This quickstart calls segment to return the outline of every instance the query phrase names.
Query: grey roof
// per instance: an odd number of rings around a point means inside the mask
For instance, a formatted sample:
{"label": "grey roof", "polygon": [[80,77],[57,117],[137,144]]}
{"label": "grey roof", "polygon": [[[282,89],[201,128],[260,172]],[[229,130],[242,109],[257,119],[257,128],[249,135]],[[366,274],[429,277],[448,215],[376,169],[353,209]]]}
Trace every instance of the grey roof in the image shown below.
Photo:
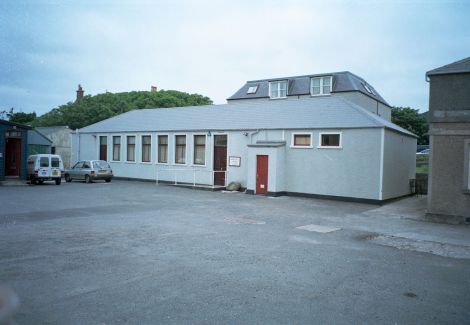
{"label": "grey roof", "polygon": [[32,130],[28,130],[28,144],[33,145],[44,145],[51,146],[52,142],[52,141],[43,134],[36,129],[30,129]]}
{"label": "grey roof", "polygon": [[292,100],[260,101],[232,104],[198,106],[175,108],[145,109],[134,110],[80,129],[79,133],[126,132],[144,132],[197,131],[279,129],[335,129],[358,128],[389,128],[401,133],[414,136],[410,132],[382,118],[343,98],[335,96],[324,96],[315,100],[307,99]]}
{"label": "grey roof", "polygon": [[43,134],[47,136],[51,134],[55,133],[59,131],[66,130],[70,130],[68,126],[53,126],[49,127],[36,127],[36,129],[40,131]]}
{"label": "grey roof", "polygon": [[[288,80],[288,96],[309,95],[310,93],[310,79],[313,77],[332,76],[333,78],[332,93],[339,92],[343,92],[358,91],[388,106],[390,106],[374,88],[362,78],[348,71],[340,72],[317,74],[298,76],[247,81],[245,85],[240,88],[237,92],[227,99],[228,101],[242,99],[265,98],[269,98],[269,82],[280,80]],[[248,88],[253,86],[259,86],[255,94],[247,94]],[[365,87],[366,85],[373,90],[373,94],[369,93]]]}
{"label": "grey roof", "polygon": [[426,76],[439,75],[448,74],[469,73],[470,73],[470,57],[463,59],[443,66],[429,71],[426,74]]}

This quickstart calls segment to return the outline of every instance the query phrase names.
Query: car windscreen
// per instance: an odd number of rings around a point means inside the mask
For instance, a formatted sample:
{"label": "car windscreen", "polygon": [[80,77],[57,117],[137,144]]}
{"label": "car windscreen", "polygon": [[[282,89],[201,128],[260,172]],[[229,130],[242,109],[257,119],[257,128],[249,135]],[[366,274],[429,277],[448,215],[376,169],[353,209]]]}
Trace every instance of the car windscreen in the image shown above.
{"label": "car windscreen", "polygon": [[93,163],[93,167],[96,168],[110,168],[109,164],[105,161],[94,161]]}
{"label": "car windscreen", "polygon": [[51,160],[51,166],[54,167],[60,167],[60,162],[59,158],[56,158],[52,157]]}
{"label": "car windscreen", "polygon": [[49,167],[49,158],[47,157],[40,157],[40,167]]}

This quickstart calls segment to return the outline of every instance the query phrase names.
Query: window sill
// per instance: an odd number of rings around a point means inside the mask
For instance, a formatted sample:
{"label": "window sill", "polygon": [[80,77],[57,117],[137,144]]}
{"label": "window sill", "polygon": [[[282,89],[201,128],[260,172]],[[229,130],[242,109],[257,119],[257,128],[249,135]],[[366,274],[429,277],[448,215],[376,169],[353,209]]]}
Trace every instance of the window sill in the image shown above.
{"label": "window sill", "polygon": [[341,149],[344,147],[340,146],[317,146],[318,149]]}
{"label": "window sill", "polygon": [[132,164],[136,164],[136,162],[134,161],[125,161],[125,163]]}
{"label": "window sill", "polygon": [[148,165],[152,165],[152,162],[139,162],[142,164]]}
{"label": "window sill", "polygon": [[270,97],[271,101],[272,100],[287,99],[287,96],[283,97]]}
{"label": "window sill", "polygon": [[312,146],[290,146],[291,149],[311,149],[314,147]]}
{"label": "window sill", "polygon": [[204,165],[200,164],[192,164],[189,166],[194,167],[199,167],[204,168],[208,166],[205,164]]}
{"label": "window sill", "polygon": [[167,162],[157,162],[154,164],[159,165],[169,165],[169,163]]}
{"label": "window sill", "polygon": [[327,94],[321,94],[313,95],[315,94],[310,94],[310,97],[320,97],[331,96],[331,93]]}

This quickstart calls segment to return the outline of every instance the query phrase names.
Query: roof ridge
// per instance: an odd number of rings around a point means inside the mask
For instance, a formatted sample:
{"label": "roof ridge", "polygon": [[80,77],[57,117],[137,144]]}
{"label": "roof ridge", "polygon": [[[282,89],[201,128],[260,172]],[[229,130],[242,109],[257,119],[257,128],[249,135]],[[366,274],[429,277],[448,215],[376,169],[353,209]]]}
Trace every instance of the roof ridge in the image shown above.
{"label": "roof ridge", "polygon": [[347,71],[338,71],[336,72],[331,72],[319,73],[300,75],[293,76],[279,77],[270,78],[251,80],[247,80],[246,83],[257,82],[267,81],[274,80],[290,79],[307,77],[316,76],[329,75],[348,74],[352,74],[351,72]]}

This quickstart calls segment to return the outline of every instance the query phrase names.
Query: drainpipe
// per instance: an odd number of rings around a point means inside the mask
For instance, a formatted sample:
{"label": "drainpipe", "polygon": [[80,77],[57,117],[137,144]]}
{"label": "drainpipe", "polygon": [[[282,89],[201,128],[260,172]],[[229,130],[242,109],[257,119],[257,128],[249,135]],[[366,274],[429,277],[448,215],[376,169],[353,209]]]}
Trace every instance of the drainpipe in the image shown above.
{"label": "drainpipe", "polygon": [[261,131],[258,129],[255,131],[250,133],[250,144],[254,144],[252,142],[252,136],[259,133]]}

